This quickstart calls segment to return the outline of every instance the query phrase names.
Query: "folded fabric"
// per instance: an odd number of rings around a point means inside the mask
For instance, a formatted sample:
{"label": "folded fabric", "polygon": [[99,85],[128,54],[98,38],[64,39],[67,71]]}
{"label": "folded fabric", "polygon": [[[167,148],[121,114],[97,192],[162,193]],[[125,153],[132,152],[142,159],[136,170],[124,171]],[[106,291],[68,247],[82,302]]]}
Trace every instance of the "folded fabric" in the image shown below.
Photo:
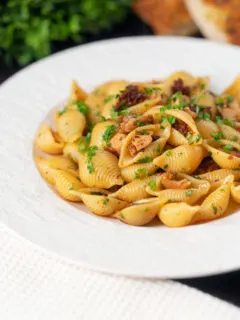
{"label": "folded fabric", "polygon": [[240,310],[232,305],[176,282],[165,280],[132,279],[121,276],[109,275],[86,269],[71,261],[60,257],[34,245],[21,237],[4,225],[0,223],[0,319],[7,320],[92,320],[136,320],[146,319],[177,320],[219,319],[228,320],[240,319]]}

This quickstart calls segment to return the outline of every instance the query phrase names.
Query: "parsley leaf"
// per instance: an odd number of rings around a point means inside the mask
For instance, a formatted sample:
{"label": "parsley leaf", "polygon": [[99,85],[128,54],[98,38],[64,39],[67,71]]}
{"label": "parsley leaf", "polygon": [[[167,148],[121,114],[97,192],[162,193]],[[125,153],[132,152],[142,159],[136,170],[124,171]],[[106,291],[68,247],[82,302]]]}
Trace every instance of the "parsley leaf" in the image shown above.
{"label": "parsley leaf", "polygon": [[105,141],[106,145],[109,146],[110,146],[110,140],[111,136],[115,133],[116,129],[115,125],[110,125],[110,127],[109,125],[103,134],[102,139],[103,137],[103,141]]}
{"label": "parsley leaf", "polygon": [[224,139],[224,134],[223,136],[222,132],[217,132],[219,133],[212,132],[211,134],[211,138],[212,136],[216,142],[218,142],[222,139]]}
{"label": "parsley leaf", "polygon": [[94,172],[94,168],[93,164],[92,159],[96,154],[97,149],[98,150],[97,146],[92,146],[88,148],[87,155],[87,168],[89,172],[89,173],[93,173]]}
{"label": "parsley leaf", "polygon": [[187,190],[185,193],[185,194],[187,197],[192,196],[192,195],[194,191],[192,190]]}
{"label": "parsley leaf", "polygon": [[105,99],[104,97],[104,102],[107,103],[112,100],[112,99],[116,97],[116,95],[111,95],[107,96]]}
{"label": "parsley leaf", "polygon": [[148,163],[152,162],[153,158],[146,156],[148,157],[145,157],[141,159],[138,160],[138,163]]}
{"label": "parsley leaf", "polygon": [[216,213],[217,215],[217,208],[213,203],[212,205],[212,209],[215,215]]}
{"label": "parsley leaf", "polygon": [[59,111],[58,114],[60,116],[64,114],[67,110],[67,109],[66,105],[63,109],[64,110]]}
{"label": "parsley leaf", "polygon": [[228,153],[233,150],[233,146],[229,144],[227,144],[222,147],[223,151],[227,152]]}
{"label": "parsley leaf", "polygon": [[155,191],[156,189],[156,181],[154,180],[150,180],[148,184],[148,186],[149,186],[151,190]]}

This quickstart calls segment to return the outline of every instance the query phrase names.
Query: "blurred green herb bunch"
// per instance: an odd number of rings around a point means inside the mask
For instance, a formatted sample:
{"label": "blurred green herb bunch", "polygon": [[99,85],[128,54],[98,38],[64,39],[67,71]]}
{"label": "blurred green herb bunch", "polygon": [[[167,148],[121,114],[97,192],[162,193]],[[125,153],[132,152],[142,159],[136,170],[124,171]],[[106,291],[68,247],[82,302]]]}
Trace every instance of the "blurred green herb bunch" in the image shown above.
{"label": "blurred green herb bunch", "polygon": [[39,59],[51,53],[53,43],[61,41],[72,40],[77,43],[84,39],[84,35],[96,34],[105,29],[110,28],[113,24],[122,20],[126,14],[131,3],[131,0],[0,0],[0,58],[8,65],[15,61],[20,65],[25,65],[31,61]]}

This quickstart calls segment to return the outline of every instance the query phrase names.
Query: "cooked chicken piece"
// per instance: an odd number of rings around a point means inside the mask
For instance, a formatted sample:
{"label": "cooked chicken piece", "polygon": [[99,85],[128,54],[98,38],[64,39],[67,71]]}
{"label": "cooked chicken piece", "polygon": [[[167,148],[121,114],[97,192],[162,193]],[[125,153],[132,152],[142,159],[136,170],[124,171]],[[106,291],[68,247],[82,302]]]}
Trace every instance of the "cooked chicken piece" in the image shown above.
{"label": "cooked chicken piece", "polygon": [[152,136],[150,135],[146,135],[136,134],[133,138],[131,142],[128,147],[129,152],[131,156],[135,156],[137,153],[139,151],[145,148],[149,145],[151,144],[152,140]]}
{"label": "cooked chicken piece", "polygon": [[191,186],[191,182],[186,179],[178,180],[173,180],[176,179],[176,173],[174,172],[170,172],[170,171],[166,173],[163,173],[161,176],[161,182],[164,188],[169,189],[186,189],[190,187]]}
{"label": "cooked chicken piece", "polygon": [[111,149],[115,151],[118,154],[120,154],[122,145],[126,137],[126,135],[122,133],[117,133],[111,138],[110,143],[110,145]]}
{"label": "cooked chicken piece", "polygon": [[154,120],[152,115],[144,115],[137,118],[131,115],[123,117],[122,121],[120,124],[120,131],[124,133],[128,133],[135,129],[140,125],[148,124],[152,124]]}
{"label": "cooked chicken piece", "polygon": [[188,126],[185,122],[180,120],[176,120],[176,122],[171,126],[185,136],[190,132],[190,130]]}

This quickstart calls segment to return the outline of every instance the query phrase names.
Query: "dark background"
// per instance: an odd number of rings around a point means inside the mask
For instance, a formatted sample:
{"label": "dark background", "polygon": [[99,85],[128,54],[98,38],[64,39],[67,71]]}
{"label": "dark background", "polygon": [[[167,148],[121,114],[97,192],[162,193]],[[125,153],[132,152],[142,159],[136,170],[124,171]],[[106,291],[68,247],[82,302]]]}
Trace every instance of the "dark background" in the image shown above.
{"label": "dark background", "polygon": [[[193,279],[179,280],[182,283],[201,290],[212,295],[232,303],[240,307],[240,271],[230,273],[216,276]],[[134,14],[130,13],[124,23],[118,25],[111,30],[104,32],[99,35],[89,37],[87,36],[84,43],[105,39],[121,37],[126,36],[147,35],[151,35],[152,33],[149,27],[140,20]],[[9,77],[20,69],[17,65],[10,68],[4,67],[0,60],[0,66],[2,66],[0,69],[0,84]],[[70,41],[62,44],[53,45],[53,52],[55,52],[77,45]],[[196,37],[202,37],[201,34],[197,34]],[[223,235],[224,237],[228,235]],[[234,245],[238,245],[237,243]]]}

